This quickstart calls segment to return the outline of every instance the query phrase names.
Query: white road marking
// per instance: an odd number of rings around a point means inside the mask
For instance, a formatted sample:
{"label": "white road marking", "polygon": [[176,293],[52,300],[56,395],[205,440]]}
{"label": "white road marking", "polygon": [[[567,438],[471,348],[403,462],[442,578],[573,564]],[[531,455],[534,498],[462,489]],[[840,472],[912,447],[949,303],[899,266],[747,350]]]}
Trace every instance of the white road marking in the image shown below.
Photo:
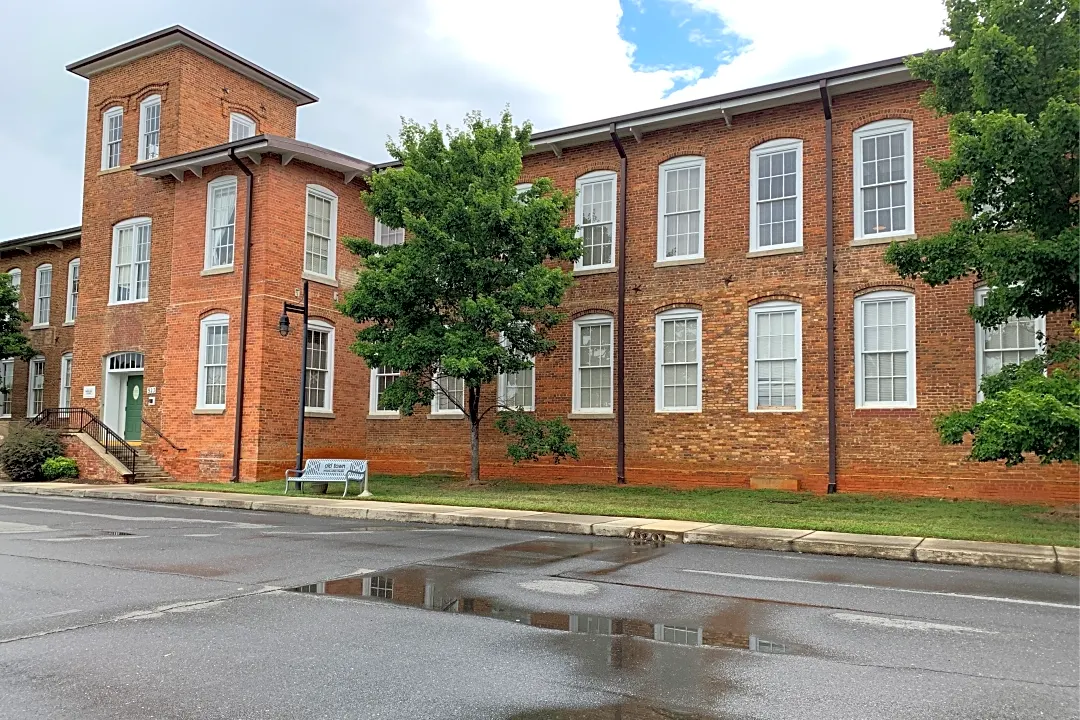
{"label": "white road marking", "polygon": [[0,521],[0,534],[28,533],[33,532],[43,532],[51,530],[46,526]]}
{"label": "white road marking", "polygon": [[758,581],[839,587],[932,596],[951,597],[955,598],[1014,604],[1061,608],[1075,610],[1080,606],[1072,604],[993,596],[937,591],[916,590],[912,589],[886,587],[853,583],[831,582],[792,578],[774,577],[689,569],[682,569],[683,572]]}
{"label": "white road marking", "polygon": [[896,629],[924,631],[935,631],[960,633],[997,634],[997,632],[983,629],[890,617],[858,614],[841,612],[832,614],[831,617],[847,622]]}
{"label": "white road marking", "polygon": [[220,536],[220,533],[192,533],[190,534],[184,534],[184,537],[193,537],[197,538],[208,537],[215,537]]}
{"label": "white road marking", "polygon": [[147,536],[129,535],[123,536],[80,537],[54,538],[42,538],[40,542],[75,542],[98,541],[124,540],[139,539],[145,538]]}
{"label": "white road marking", "polygon": [[15,506],[0,504],[0,509],[7,509],[26,512],[92,517],[115,520],[143,522],[166,522],[220,525],[233,528],[255,529],[273,527],[272,525],[232,521],[162,516],[138,516],[118,515],[37,507]]}

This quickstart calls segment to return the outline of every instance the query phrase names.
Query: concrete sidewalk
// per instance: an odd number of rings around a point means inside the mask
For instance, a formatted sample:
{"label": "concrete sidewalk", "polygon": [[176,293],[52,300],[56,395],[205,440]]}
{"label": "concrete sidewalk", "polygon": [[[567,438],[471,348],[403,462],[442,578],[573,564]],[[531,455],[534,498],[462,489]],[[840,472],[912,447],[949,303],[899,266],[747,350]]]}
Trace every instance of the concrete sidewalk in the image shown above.
{"label": "concrete sidewalk", "polygon": [[171,490],[137,486],[1,482],[0,492],[19,494],[113,499],[304,514],[317,516],[514,529],[603,536],[630,537],[732,547],[988,567],[1080,575],[1080,548],[982,542],[913,537],[857,534],[804,530],[724,525],[687,521],[567,514],[504,509],[334,499],[329,497],[273,496],[227,492]]}

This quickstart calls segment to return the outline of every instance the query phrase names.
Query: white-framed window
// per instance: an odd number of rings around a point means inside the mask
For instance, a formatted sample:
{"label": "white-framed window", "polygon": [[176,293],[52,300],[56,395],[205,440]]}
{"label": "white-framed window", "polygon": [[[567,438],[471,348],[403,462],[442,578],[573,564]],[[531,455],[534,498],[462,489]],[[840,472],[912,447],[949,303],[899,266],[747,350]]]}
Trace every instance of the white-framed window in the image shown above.
{"label": "white-framed window", "polygon": [[334,278],[336,265],[335,249],[336,243],[338,199],[337,195],[325,188],[315,185],[307,185],[306,226],[304,270],[317,276]]}
{"label": "white-framed window", "polygon": [[140,104],[140,127],[138,151],[138,161],[146,161],[158,158],[160,154],[161,99],[159,95],[152,95],[143,100]]}
{"label": "white-framed window", "polygon": [[701,410],[702,365],[701,356],[701,312],[691,309],[676,309],[657,315],[655,330],[656,345],[655,358],[655,408],[657,412],[696,412]]}
{"label": "white-framed window", "polygon": [[10,279],[10,283],[17,296],[15,304],[16,309],[20,309],[21,299],[21,269],[17,268],[11,268],[8,272]]}
{"label": "white-framed window", "polygon": [[654,627],[654,639],[661,642],[683,645],[690,645],[697,646],[702,644],[702,627],[668,625],[662,624],[656,624]]}
{"label": "white-framed window", "polygon": [[915,324],[914,295],[906,292],[888,290],[869,293],[855,299],[855,311],[856,408],[908,408],[916,406]]}
{"label": "white-framed window", "polygon": [[207,196],[206,237],[204,268],[209,269],[232,267],[234,260],[236,212],[237,180],[236,176],[222,176],[208,183]]}
{"label": "white-framed window", "polygon": [[106,170],[119,167],[121,163],[121,156],[123,125],[123,107],[112,107],[105,111],[102,117],[102,136],[101,169]]}
{"label": "white-framed window", "polygon": [[872,238],[884,238],[914,234],[913,134],[911,120],[891,119],[868,124],[854,131],[854,177],[855,239]]}
{"label": "white-framed window", "polygon": [[60,383],[59,402],[58,407],[63,408],[71,407],[71,397],[73,358],[73,353],[65,353],[61,356],[60,369]]}
{"label": "white-framed window", "polygon": [[528,191],[532,188],[532,183],[525,182],[527,183],[519,183],[515,185],[516,194],[520,197],[524,193]]}
{"label": "white-framed window", "polygon": [[376,244],[386,247],[403,244],[404,240],[404,228],[393,228],[384,224],[377,218],[375,220],[375,240]]}
{"label": "white-framed window", "polygon": [[384,367],[374,367],[371,371],[369,414],[376,415],[398,416],[400,412],[395,408],[387,408],[382,402],[382,394],[387,387],[399,377],[400,373],[392,368]]}
{"label": "white-framed window", "polygon": [[[1015,365],[1031,359],[1044,352],[1045,328],[1045,317],[1013,317],[995,328],[985,328],[976,322],[976,382],[979,387],[984,377],[996,374],[1006,365]],[[984,287],[976,290],[975,300],[977,305],[984,305],[989,288]],[[983,395],[979,390],[977,400],[982,401]]]}
{"label": "white-framed window", "polygon": [[669,160],[659,165],[658,220],[658,261],[703,258],[705,158],[701,157],[677,157]]}
{"label": "white-framed window", "polygon": [[51,300],[52,264],[43,264],[36,269],[35,280],[35,293],[33,327],[45,327],[49,325],[50,320]]}
{"label": "white-framed window", "polygon": [[[527,411],[535,411],[535,364],[522,370],[500,374],[498,381],[499,404],[507,408],[512,408]],[[534,357],[528,357],[529,362],[535,362]]]}
{"label": "white-framed window", "polygon": [[245,139],[256,135],[256,124],[254,120],[244,114],[235,112],[230,114],[230,125],[229,142]]}
{"label": "white-framed window", "polygon": [[573,355],[574,370],[573,381],[573,413],[610,413],[612,409],[613,367],[613,326],[612,317],[608,315],[587,315],[574,321],[573,330],[574,334]]}
{"label": "white-framed window", "polygon": [[111,268],[111,283],[110,304],[118,304],[147,301],[149,291],[151,232],[151,218],[142,217],[124,221],[114,226]]}
{"label": "white-framed window", "polygon": [[789,411],[802,409],[802,379],[801,304],[784,301],[771,301],[752,306],[749,310],[749,362],[748,407],[749,411]]}
{"label": "white-framed window", "polygon": [[751,250],[767,250],[779,247],[799,247],[803,245],[802,196],[802,163],[803,141],[796,139],[779,139],[764,143],[753,148],[750,155],[751,197],[750,204],[751,218],[750,222]]}
{"label": "white-framed window", "polygon": [[81,262],[80,258],[75,258],[68,263],[65,323],[74,323],[77,318],[78,310],[79,278],[80,274]]}
{"label": "white-framed window", "polygon": [[305,382],[305,407],[307,411],[326,412],[333,412],[334,327],[328,323],[318,320],[309,320],[308,324],[306,381]]}
{"label": "white-framed window", "polygon": [[4,390],[0,395],[0,417],[7,418],[11,418],[12,404],[12,394],[14,375],[14,359],[7,359],[0,362],[0,385]]}
{"label": "white-framed window", "polygon": [[576,183],[577,194],[575,212],[577,225],[582,238],[583,248],[583,255],[575,264],[575,269],[596,269],[611,268],[615,267],[614,242],[616,231],[616,194],[617,174],[609,171],[595,171],[579,177]]}
{"label": "white-framed window", "polygon": [[29,371],[27,401],[27,417],[33,418],[43,411],[44,405],[45,357],[39,355],[31,359],[29,363]]}
{"label": "white-framed window", "polygon": [[461,408],[465,408],[465,383],[463,378],[452,377],[438,374],[432,385],[434,396],[431,410],[432,414],[462,414]]}
{"label": "white-framed window", "polygon": [[217,313],[202,319],[200,325],[198,391],[196,407],[200,409],[224,409],[226,402],[227,357],[229,326],[229,315],[222,313]]}
{"label": "white-framed window", "polygon": [[394,578],[389,576],[377,576],[372,576],[364,577],[362,583],[362,595],[368,597],[387,599],[393,599],[394,585]]}

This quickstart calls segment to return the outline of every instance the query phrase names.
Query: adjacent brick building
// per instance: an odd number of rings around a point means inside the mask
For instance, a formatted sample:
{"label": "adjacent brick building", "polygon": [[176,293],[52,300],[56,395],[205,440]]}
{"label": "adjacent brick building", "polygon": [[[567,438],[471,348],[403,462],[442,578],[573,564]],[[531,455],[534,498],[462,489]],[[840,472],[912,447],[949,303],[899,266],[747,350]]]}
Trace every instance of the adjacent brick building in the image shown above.
{"label": "adjacent brick building", "polygon": [[[618,432],[618,271],[620,238],[624,236],[625,475],[627,482],[825,490],[830,480],[827,250],[832,243],[835,371],[835,484],[839,490],[1069,502],[1077,498],[1075,466],[972,464],[963,447],[942,447],[931,424],[937,414],[976,400],[977,374],[1038,351],[1035,331],[1045,325],[1050,338],[1066,332],[1066,318],[1015,321],[1002,331],[982,333],[965,311],[978,295],[971,280],[935,289],[900,279],[881,259],[889,242],[942,231],[962,210],[951,191],[942,191],[926,160],[948,153],[946,122],[918,104],[923,85],[910,79],[901,61],[891,60],[533,135],[521,182],[549,176],[560,189],[578,193],[576,217],[587,247],[564,305],[571,318],[554,332],[558,350],[489,391],[544,416],[569,416],[583,458],[577,463],[510,466],[491,420],[483,426],[483,473],[557,481],[615,482]],[[52,316],[47,330],[30,331],[45,360],[44,406],[64,400],[90,410],[180,480],[248,480],[278,477],[294,461],[300,338],[277,331],[283,302],[297,303],[304,278],[310,282],[312,334],[308,353],[306,448],[310,456],[367,457],[377,472],[463,472],[468,465],[468,425],[443,403],[407,418],[378,409],[378,373],[347,349],[356,328],[334,308],[355,277],[357,261],[338,239],[352,234],[391,244],[403,238],[368,215],[359,197],[373,164],[295,139],[296,110],[316,97],[183,28],[169,28],[68,66],[90,80],[82,228],[0,243],[0,261],[21,269],[24,302],[39,265],[53,266]],[[71,326],[61,322],[69,262],[80,256],[79,316]],[[21,416],[30,369],[15,361],[11,405]],[[832,223],[827,221],[827,112],[832,118]],[[62,354],[71,352],[70,392],[60,398]]]}

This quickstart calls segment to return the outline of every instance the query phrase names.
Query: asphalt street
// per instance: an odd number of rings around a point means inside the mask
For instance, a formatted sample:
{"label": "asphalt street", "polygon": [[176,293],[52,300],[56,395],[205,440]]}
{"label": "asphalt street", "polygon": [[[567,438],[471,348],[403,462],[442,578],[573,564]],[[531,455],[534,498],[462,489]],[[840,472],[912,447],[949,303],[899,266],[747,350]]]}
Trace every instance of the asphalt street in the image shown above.
{"label": "asphalt street", "polygon": [[917,719],[1080,718],[1080,582],[1060,575],[757,551],[476,528],[416,525],[132,502],[8,495],[0,497],[0,718],[497,718],[621,720],[733,718]]}

